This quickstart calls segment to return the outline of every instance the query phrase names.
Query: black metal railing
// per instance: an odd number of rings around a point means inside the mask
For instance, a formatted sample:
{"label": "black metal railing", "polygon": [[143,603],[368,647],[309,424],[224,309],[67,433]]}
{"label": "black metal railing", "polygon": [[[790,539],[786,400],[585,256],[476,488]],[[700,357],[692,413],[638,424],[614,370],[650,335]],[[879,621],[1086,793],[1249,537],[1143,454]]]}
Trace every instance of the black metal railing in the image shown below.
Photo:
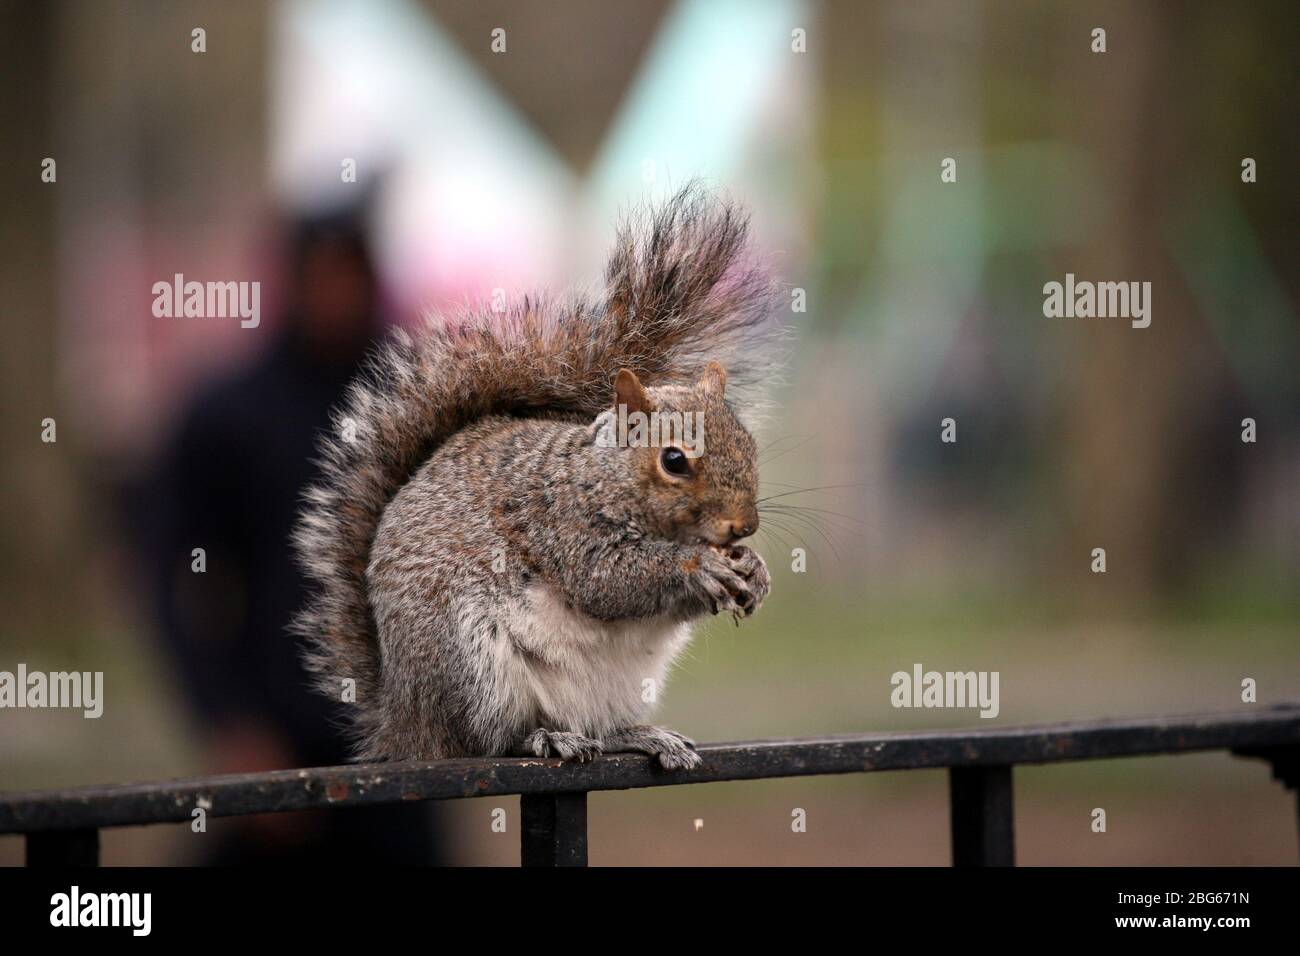
{"label": "black metal railing", "polygon": [[0,794],[0,834],[26,834],[28,864],[98,864],[98,831],[104,827],[190,821],[197,807],[213,818],[299,810],[508,795],[521,795],[521,858],[524,865],[585,865],[587,860],[586,796],[589,792],[728,781],[913,769],[949,768],[950,819],[954,865],[1015,865],[1012,768],[1016,765],[1222,750],[1271,762],[1275,777],[1293,790],[1300,786],[1300,703],[1235,713],[1085,722],[1019,728],[877,733],[701,745],[702,766],[668,773],[641,754],[610,754],[587,764],[565,764],[553,758],[478,758],[419,763],[376,764],[216,776],[188,780]]}

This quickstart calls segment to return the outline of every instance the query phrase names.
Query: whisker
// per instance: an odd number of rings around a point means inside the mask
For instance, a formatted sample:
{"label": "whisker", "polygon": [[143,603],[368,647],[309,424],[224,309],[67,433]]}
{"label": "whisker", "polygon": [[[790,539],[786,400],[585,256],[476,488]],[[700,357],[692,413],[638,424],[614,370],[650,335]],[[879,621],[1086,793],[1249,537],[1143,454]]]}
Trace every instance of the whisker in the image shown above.
{"label": "whisker", "polygon": [[[826,529],[820,526],[808,519],[798,515],[790,514],[783,515],[793,520],[802,520],[808,527],[812,531],[822,538],[830,548],[837,560],[842,559],[838,546]],[[771,516],[769,513],[769,520]]]}
{"label": "whisker", "polygon": [[814,436],[783,435],[774,439],[761,448],[756,453],[756,458],[765,453],[781,442],[790,439],[800,438],[809,439]]}
{"label": "whisker", "polygon": [[860,484],[844,484],[821,486],[786,492],[757,499],[757,503],[761,503],[795,495],[827,490],[863,487]]}
{"label": "whisker", "polygon": [[773,521],[760,523],[759,534],[767,533],[782,550],[789,550],[790,546],[790,542],[781,535],[777,533],[778,530],[790,533],[789,529],[779,522]]}
{"label": "whisker", "polygon": [[866,534],[871,525],[851,515],[842,515],[838,512],[819,509],[803,509],[799,507],[787,505],[764,505],[760,511],[766,510],[769,514],[782,514],[802,519],[815,524],[822,528],[830,528],[834,531],[857,538]]}
{"label": "whisker", "polygon": [[865,527],[866,523],[857,517],[828,509],[811,506],[794,504],[781,504],[779,505],[767,505],[771,509],[786,508],[796,509],[801,512],[812,512],[819,516],[834,517]]}
{"label": "whisker", "polygon": [[844,536],[845,541],[860,541],[868,528],[863,522],[843,516],[841,516],[859,526],[851,529],[839,526],[831,521],[827,516],[817,511],[806,513],[807,509],[800,506],[786,505],[769,505],[759,509],[760,515],[779,515],[785,518],[798,521],[816,530],[823,535],[839,534]]}
{"label": "whisker", "polygon": [[759,465],[769,464],[780,459],[786,455],[803,447],[815,438],[815,435],[809,435],[797,444],[768,459],[764,459],[759,456],[756,457],[756,464]]}
{"label": "whisker", "polygon": [[[819,567],[821,563],[821,556],[818,549],[811,547],[799,532],[789,528],[774,519],[769,515],[766,519],[768,523],[760,526],[760,534],[767,530],[775,537],[779,537],[776,532],[771,530],[771,526],[779,524],[783,530],[795,535],[797,546],[801,548],[807,556],[811,557],[813,565]],[[787,553],[794,553],[789,541],[782,538],[782,548]]]}

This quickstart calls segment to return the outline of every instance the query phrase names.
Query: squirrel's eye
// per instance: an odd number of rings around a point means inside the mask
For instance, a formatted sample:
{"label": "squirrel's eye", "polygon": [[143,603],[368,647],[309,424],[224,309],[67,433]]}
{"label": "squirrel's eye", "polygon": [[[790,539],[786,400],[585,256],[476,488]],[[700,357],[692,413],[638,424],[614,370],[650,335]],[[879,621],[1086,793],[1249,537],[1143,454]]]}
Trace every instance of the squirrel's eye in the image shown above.
{"label": "squirrel's eye", "polygon": [[664,470],[671,474],[684,476],[689,474],[690,470],[687,457],[681,449],[674,447],[666,447],[661,454],[661,462]]}

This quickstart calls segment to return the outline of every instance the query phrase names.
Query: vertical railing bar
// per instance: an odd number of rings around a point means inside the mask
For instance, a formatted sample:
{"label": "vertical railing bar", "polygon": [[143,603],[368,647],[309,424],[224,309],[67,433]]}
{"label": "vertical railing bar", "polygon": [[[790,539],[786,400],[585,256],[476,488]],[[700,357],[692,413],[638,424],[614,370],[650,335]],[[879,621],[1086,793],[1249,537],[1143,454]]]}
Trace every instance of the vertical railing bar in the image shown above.
{"label": "vertical railing bar", "polygon": [[526,866],[587,866],[587,794],[583,792],[567,793],[523,794],[520,799],[521,815],[521,865]]}
{"label": "vertical railing bar", "polygon": [[1257,747],[1234,748],[1230,751],[1236,756],[1266,760],[1271,764],[1272,776],[1286,788],[1295,792],[1297,824],[1297,839],[1300,840],[1300,745],[1299,746]]}
{"label": "vertical railing bar", "polygon": [[1297,839],[1299,845],[1300,843],[1300,788],[1296,788],[1295,792],[1297,831]]}
{"label": "vertical railing bar", "polygon": [[982,866],[1015,866],[1012,768],[1008,765],[976,767],[951,767],[949,771],[950,807],[953,865],[959,867]]}
{"label": "vertical railing bar", "polygon": [[57,867],[71,866],[94,867],[99,865],[99,831],[95,829],[72,829],[60,831],[39,831],[26,834],[26,865],[30,867]]}

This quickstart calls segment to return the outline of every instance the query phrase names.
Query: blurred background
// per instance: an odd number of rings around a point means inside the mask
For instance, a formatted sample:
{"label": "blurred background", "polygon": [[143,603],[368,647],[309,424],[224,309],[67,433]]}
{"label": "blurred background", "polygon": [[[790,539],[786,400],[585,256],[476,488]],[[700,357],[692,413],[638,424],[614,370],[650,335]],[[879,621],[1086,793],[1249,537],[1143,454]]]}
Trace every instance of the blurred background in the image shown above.
{"label": "blurred background", "polygon": [[[618,212],[696,177],[752,208],[758,246],[790,288],[791,363],[765,434],[764,481],[796,508],[768,522],[757,543],[775,572],[774,595],[754,621],[704,627],[664,697],[662,721],[703,740],[1241,709],[1300,699],[1300,346],[1296,179],[1300,42],[1295,4],[637,0],[170,3],[0,1],[0,312],[3,457],[0,461],[0,669],[104,671],[104,716],[53,710],[0,710],[0,788],[30,789],[341,761],[328,710],[303,689],[294,646],[281,629],[302,593],[283,541],[328,408],[375,337],[441,306],[548,286],[595,285]],[[593,864],[945,864],[948,859],[946,776],[938,771],[593,794],[590,811]],[[1016,770],[1018,859],[1025,865],[1295,863],[1295,803],[1261,763],[1208,754]],[[342,859],[516,863],[517,802],[479,800],[338,821],[310,815],[106,831],[105,863]],[[924,668],[1001,672],[1001,714],[892,709],[890,674]],[[1151,282],[1153,323],[1043,317],[1044,282],[1079,279]],[[259,281],[261,322],[155,316],[153,283]],[[21,839],[0,837],[0,863],[21,862]],[[1092,808],[1107,808],[1108,833],[1090,833]],[[507,807],[509,833],[490,831],[494,807]],[[791,833],[792,808],[808,811],[807,833]],[[1259,703],[1242,703],[1243,679],[1257,681]],[[942,419],[956,420],[957,442],[940,442]],[[956,183],[939,180],[944,159],[956,159]],[[1091,572],[1096,547],[1106,548],[1107,573]],[[1094,28],[1106,29],[1106,53],[1092,52]],[[1257,182],[1242,182],[1244,158],[1256,160]]]}

